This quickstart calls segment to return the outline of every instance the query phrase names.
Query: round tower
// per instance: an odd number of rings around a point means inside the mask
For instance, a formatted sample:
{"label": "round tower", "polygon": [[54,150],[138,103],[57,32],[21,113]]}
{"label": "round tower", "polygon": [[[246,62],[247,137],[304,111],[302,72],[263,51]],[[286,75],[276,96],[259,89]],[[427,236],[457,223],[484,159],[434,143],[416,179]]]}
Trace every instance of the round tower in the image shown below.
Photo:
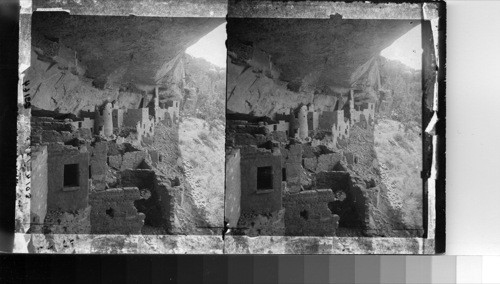
{"label": "round tower", "polygon": [[106,103],[104,108],[103,113],[102,120],[103,118],[103,132],[104,136],[108,137],[112,135],[113,133],[112,113],[112,107],[111,103]]}

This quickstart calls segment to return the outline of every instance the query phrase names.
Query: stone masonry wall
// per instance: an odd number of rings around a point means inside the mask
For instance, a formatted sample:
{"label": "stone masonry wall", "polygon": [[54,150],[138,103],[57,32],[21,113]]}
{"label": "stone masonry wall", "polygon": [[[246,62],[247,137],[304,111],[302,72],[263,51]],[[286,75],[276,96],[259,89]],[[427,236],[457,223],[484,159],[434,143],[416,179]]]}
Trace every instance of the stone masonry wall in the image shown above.
{"label": "stone masonry wall", "polygon": [[[86,208],[88,204],[89,184],[89,152],[84,148],[78,148],[54,143],[48,146],[48,196],[48,209],[59,209],[66,212]],[[74,187],[64,187],[64,166],[68,164],[78,164],[78,181],[79,185]]]}
{"label": "stone masonry wall", "polygon": [[[241,186],[241,201],[242,199],[241,208],[242,213],[247,212],[254,212],[260,214],[273,212],[281,209],[281,196],[282,192],[281,187],[282,172],[281,157],[266,151],[257,151],[252,153],[246,152],[242,153],[241,162]],[[273,174],[273,190],[257,191],[257,167],[271,166]]]}
{"label": "stone masonry wall", "polygon": [[140,234],[144,223],[145,215],[138,212],[134,205],[134,201],[140,199],[140,193],[138,187],[126,187],[124,188],[117,188],[91,193],[90,198],[90,203],[92,207],[90,218],[91,220],[91,234]]}
{"label": "stone masonry wall", "polygon": [[226,154],[226,175],[225,204],[225,220],[228,224],[227,227],[233,228],[237,226],[240,215],[241,209],[241,169],[240,164],[241,158],[239,149],[234,149]]}
{"label": "stone masonry wall", "polygon": [[333,193],[330,189],[320,189],[316,190],[311,190],[288,194],[284,195],[283,202],[285,210],[285,234],[288,236],[334,236],[339,218],[336,214],[335,216],[328,207],[328,203],[334,201],[335,197]]}

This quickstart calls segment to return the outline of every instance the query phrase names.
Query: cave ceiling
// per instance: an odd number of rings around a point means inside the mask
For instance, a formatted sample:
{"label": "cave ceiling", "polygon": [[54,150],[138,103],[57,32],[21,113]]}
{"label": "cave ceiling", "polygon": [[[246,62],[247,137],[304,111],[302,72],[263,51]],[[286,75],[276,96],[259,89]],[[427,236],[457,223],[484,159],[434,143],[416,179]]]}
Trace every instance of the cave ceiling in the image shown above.
{"label": "cave ceiling", "polygon": [[257,48],[271,56],[271,61],[280,71],[279,79],[290,84],[300,85],[305,83],[316,86],[328,86],[346,88],[351,86],[351,78],[356,69],[371,59],[419,23],[418,21],[402,20],[345,20],[337,18],[323,19],[242,19],[233,18],[228,20],[228,49],[231,54],[235,54],[238,62],[251,59],[253,49]]}
{"label": "cave ceiling", "polygon": [[225,18],[172,18],[100,16],[77,16],[66,13],[38,12],[33,14],[32,23],[32,45],[43,51],[44,56],[51,56],[51,50],[55,44],[62,45],[76,52],[76,57],[86,69],[85,76],[93,80],[97,86],[112,85],[161,85],[170,70],[175,59],[192,44],[224,22]]}

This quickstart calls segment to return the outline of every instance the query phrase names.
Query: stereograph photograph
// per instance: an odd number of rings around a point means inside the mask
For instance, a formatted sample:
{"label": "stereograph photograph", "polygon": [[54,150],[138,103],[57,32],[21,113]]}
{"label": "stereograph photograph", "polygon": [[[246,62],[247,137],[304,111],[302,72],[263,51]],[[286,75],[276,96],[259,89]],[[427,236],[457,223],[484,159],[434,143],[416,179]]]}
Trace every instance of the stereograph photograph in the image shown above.
{"label": "stereograph photograph", "polygon": [[19,157],[16,215],[16,251],[35,253],[192,253],[215,254],[378,253],[433,254],[436,225],[435,183],[436,175],[436,134],[432,117],[437,108],[438,21],[437,5],[312,2],[272,2],[186,3],[149,9],[132,5],[120,9],[110,5],[97,15],[92,4],[72,3],[41,3],[22,15],[21,38],[20,94],[25,110],[20,114],[18,146],[26,152]]}

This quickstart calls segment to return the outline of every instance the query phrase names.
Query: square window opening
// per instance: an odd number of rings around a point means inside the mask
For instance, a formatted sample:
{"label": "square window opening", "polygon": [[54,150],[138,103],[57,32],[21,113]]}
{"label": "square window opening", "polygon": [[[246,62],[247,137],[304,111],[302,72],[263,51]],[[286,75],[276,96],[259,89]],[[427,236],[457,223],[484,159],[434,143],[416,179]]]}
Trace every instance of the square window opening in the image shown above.
{"label": "square window opening", "polygon": [[67,164],[65,165],[64,166],[64,175],[63,179],[64,181],[63,186],[66,187],[78,187],[79,185],[79,165],[77,164]]}
{"label": "square window opening", "polygon": [[268,190],[273,189],[273,173],[272,168],[273,167],[270,166],[266,167],[258,167],[257,170],[257,190]]}

